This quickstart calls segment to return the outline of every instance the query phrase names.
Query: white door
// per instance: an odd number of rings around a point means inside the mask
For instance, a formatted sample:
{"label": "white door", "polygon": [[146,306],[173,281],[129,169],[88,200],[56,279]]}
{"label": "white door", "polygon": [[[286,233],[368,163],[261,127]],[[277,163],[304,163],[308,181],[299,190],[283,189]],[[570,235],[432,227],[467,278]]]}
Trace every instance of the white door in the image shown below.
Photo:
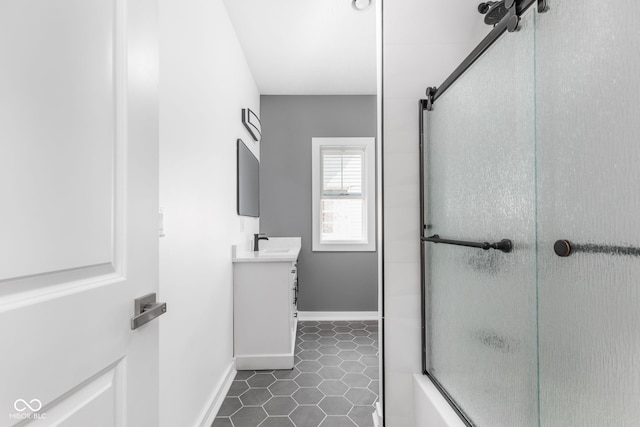
{"label": "white door", "polygon": [[158,426],[158,328],[161,317],[133,331],[130,327],[134,298],[158,290],[158,226],[157,0],[0,0],[0,425],[124,426]]}

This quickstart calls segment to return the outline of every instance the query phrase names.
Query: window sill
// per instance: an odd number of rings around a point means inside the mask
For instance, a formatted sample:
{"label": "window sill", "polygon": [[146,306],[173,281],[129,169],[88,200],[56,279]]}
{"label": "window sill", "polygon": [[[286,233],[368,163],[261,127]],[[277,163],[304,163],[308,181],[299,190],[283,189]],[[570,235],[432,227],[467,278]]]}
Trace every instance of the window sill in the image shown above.
{"label": "window sill", "polygon": [[312,252],[375,252],[376,250],[375,243],[357,244],[320,244],[314,243],[312,246]]}

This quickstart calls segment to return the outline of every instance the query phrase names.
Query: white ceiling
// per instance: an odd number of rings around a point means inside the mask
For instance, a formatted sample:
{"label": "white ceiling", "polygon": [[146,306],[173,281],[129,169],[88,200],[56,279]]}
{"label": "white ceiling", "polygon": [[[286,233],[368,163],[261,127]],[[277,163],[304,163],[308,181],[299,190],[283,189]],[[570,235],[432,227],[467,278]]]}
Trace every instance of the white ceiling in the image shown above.
{"label": "white ceiling", "polygon": [[375,2],[365,11],[357,11],[352,8],[350,0],[224,0],[227,9],[261,94],[284,95],[376,95],[376,19]]}

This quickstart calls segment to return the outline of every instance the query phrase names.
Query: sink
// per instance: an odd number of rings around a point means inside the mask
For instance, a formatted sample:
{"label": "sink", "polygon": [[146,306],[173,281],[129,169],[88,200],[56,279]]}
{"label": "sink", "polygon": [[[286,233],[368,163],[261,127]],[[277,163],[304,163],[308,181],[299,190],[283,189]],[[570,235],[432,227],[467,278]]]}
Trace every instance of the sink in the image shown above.
{"label": "sink", "polygon": [[289,252],[292,249],[286,248],[268,248],[260,251],[261,253],[268,254],[280,254]]}
{"label": "sink", "polygon": [[296,260],[301,250],[301,237],[269,237],[269,240],[260,241],[260,250],[256,252],[252,250],[254,241],[250,242],[248,251],[246,247],[239,250],[236,244],[232,246],[232,259],[234,263],[239,262],[291,262]]}

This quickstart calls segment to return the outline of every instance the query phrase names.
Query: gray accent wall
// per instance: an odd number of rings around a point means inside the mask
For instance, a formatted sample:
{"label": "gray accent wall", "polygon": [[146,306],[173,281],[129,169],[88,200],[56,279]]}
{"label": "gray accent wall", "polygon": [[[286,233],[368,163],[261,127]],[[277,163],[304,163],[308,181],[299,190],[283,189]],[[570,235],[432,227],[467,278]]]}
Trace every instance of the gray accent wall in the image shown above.
{"label": "gray accent wall", "polygon": [[374,311],[378,310],[377,263],[377,252],[311,252],[312,225],[311,166],[311,138],[316,137],[376,137],[376,96],[296,96],[262,95],[261,100],[261,118],[262,134],[260,158],[260,231],[270,236],[302,236],[302,246],[298,265],[299,289],[298,310],[303,311]]}

